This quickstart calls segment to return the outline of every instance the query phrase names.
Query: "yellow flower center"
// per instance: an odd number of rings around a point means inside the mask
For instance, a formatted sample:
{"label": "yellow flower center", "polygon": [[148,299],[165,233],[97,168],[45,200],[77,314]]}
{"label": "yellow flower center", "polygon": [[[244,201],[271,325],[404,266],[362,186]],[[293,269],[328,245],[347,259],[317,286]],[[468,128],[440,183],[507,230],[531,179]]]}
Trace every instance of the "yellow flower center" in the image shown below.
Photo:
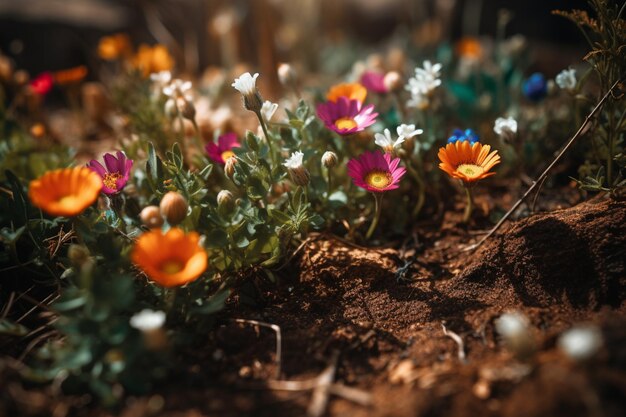
{"label": "yellow flower center", "polygon": [[335,121],[335,126],[339,129],[351,129],[357,127],[357,123],[351,118],[344,117],[339,119]]}
{"label": "yellow flower center", "polygon": [[166,260],[161,266],[161,271],[167,274],[175,274],[183,270],[185,265],[181,262],[176,260]]}
{"label": "yellow flower center", "polygon": [[367,174],[365,178],[365,182],[370,186],[374,188],[380,189],[384,189],[392,183],[393,179],[390,173],[385,171],[372,171]]}
{"label": "yellow flower center", "polygon": [[122,176],[121,174],[117,172],[113,172],[115,173],[106,173],[103,179],[103,184],[108,188],[114,191],[117,191],[117,180],[123,177]]}
{"label": "yellow flower center", "polygon": [[232,157],[236,156],[235,155],[235,154],[232,150],[229,150],[222,152],[221,156],[223,161],[225,162]]}
{"label": "yellow flower center", "polygon": [[484,168],[480,166],[472,164],[462,164],[457,167],[456,172],[460,173],[469,179],[474,179],[480,177],[484,172]]}
{"label": "yellow flower center", "polygon": [[63,206],[65,207],[72,206],[79,203],[77,196],[73,195],[69,195],[61,197],[58,200],[58,204]]}

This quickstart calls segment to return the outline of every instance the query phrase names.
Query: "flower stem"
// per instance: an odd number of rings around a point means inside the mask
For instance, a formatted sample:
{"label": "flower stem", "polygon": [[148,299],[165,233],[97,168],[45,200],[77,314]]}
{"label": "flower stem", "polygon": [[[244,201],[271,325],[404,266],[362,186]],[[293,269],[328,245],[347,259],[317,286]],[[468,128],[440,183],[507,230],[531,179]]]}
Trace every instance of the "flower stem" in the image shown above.
{"label": "flower stem", "polygon": [[276,156],[274,150],[269,133],[268,132],[266,124],[260,111],[255,111],[256,116],[259,120],[260,124],[266,139],[267,145],[268,143],[270,157],[273,164],[275,166],[277,165],[276,160]]}
{"label": "flower stem", "polygon": [[473,209],[473,202],[472,193],[470,187],[466,186],[464,186],[466,196],[467,200],[466,205],[464,212],[463,219],[463,223],[468,223],[471,217],[471,216]]}
{"label": "flower stem", "polygon": [[328,203],[331,194],[332,186],[332,170],[331,168],[327,168],[328,181],[327,182],[327,194],[326,199]]}
{"label": "flower stem", "polygon": [[373,220],[365,236],[366,240],[370,239],[378,224],[380,218],[381,212],[383,193],[373,193],[375,200],[375,215]]}

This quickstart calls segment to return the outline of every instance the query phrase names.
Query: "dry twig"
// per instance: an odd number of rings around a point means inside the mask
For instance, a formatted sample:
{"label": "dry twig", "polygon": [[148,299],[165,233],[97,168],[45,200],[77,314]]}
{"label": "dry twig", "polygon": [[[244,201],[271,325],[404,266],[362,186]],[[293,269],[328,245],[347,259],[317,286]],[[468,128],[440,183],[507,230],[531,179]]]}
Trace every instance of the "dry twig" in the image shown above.
{"label": "dry twig", "polygon": [[276,368],[275,377],[276,379],[280,378],[281,371],[282,357],[282,336],[280,327],[278,325],[262,322],[256,320],[240,319],[231,319],[235,322],[268,328],[272,330],[276,333]]}
{"label": "dry twig", "polygon": [[444,335],[452,339],[458,346],[458,357],[460,361],[464,362],[466,361],[466,357],[464,349],[464,343],[461,337],[456,333],[447,329],[445,325],[445,322],[442,322],[442,327]]}

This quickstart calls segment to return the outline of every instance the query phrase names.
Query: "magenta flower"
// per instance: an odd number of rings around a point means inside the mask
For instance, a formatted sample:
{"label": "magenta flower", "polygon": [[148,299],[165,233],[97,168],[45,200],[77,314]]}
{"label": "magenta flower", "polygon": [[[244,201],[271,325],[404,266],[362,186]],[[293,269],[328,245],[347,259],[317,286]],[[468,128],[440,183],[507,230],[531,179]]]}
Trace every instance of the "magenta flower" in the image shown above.
{"label": "magenta flower", "polygon": [[224,165],[228,159],[235,156],[235,155],[232,149],[241,146],[237,139],[237,134],[230,132],[219,136],[217,145],[211,141],[205,147],[206,150],[210,158],[215,162]]}
{"label": "magenta flower", "polygon": [[99,174],[103,182],[102,192],[108,195],[113,195],[122,191],[129,178],[131,168],[133,164],[132,160],[127,158],[123,152],[117,151],[115,156],[107,152],[103,157],[106,167],[106,168],[96,160],[91,160],[86,166],[98,174]]}
{"label": "magenta flower", "polygon": [[39,95],[44,96],[49,92],[50,92],[53,86],[54,82],[54,78],[50,72],[45,72],[40,74],[29,83],[33,91]]}
{"label": "magenta flower", "polygon": [[406,169],[399,166],[400,158],[391,159],[391,155],[378,152],[373,152],[365,151],[359,158],[350,160],[347,166],[349,175],[353,180],[354,184],[371,192],[376,192],[380,193],[398,188],[398,183],[405,173]]}
{"label": "magenta flower", "polygon": [[345,97],[339,97],[336,102],[325,102],[317,106],[317,115],[323,121],[327,128],[332,130],[341,135],[346,135],[358,132],[375,123],[378,113],[374,113],[374,105],[368,105],[362,108],[362,103],[357,100],[350,100]]}
{"label": "magenta flower", "polygon": [[360,79],[360,83],[369,91],[376,92],[374,93],[384,94],[388,92],[388,90],[384,82],[385,74],[372,71],[365,71],[362,75]]}

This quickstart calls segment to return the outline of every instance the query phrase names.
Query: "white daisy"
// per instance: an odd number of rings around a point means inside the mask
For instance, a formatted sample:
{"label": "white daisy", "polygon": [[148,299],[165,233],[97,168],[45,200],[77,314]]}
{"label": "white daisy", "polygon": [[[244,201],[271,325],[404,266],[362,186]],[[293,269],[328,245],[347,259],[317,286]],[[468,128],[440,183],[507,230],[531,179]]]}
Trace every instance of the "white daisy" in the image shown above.
{"label": "white daisy", "polygon": [[149,309],[145,309],[140,312],[132,316],[130,320],[130,325],[135,328],[143,332],[147,332],[151,331],[156,330],[162,327],[165,322],[166,318],[166,313],[162,311],[154,311]]}
{"label": "white daisy", "polygon": [[514,118],[510,117],[506,118],[500,117],[495,120],[493,131],[498,135],[505,140],[509,140],[513,138],[517,132],[518,127],[517,122]]}
{"label": "white daisy", "polygon": [[172,78],[171,72],[169,71],[160,71],[162,72],[154,73],[150,74],[150,79],[161,88],[162,88],[169,84]]}
{"label": "white daisy", "polygon": [[192,83],[189,81],[184,81],[180,79],[173,79],[167,86],[163,87],[163,94],[169,97],[174,98],[185,98],[185,100],[192,100],[192,97],[189,93],[192,87]]}
{"label": "white daisy", "polygon": [[231,85],[243,95],[245,96],[254,95],[256,92],[256,79],[260,74],[256,73],[252,76],[248,71],[236,79],[234,81]]}
{"label": "white daisy", "polygon": [[408,124],[402,124],[398,126],[396,130],[399,137],[399,138],[410,139],[414,137],[415,136],[420,135],[424,132],[423,131],[422,129],[416,129],[414,124],[406,125]]}
{"label": "white daisy", "polygon": [[390,153],[396,148],[397,148],[405,141],[405,137],[400,137],[395,141],[391,138],[391,134],[389,129],[385,129],[384,134],[378,133],[375,134],[375,144],[379,146],[385,150],[385,152]]}
{"label": "white daisy", "polygon": [[283,165],[287,168],[290,169],[298,169],[302,167],[303,165],[303,158],[304,154],[299,151],[295,151],[297,152],[293,152],[291,156],[287,159]]}

